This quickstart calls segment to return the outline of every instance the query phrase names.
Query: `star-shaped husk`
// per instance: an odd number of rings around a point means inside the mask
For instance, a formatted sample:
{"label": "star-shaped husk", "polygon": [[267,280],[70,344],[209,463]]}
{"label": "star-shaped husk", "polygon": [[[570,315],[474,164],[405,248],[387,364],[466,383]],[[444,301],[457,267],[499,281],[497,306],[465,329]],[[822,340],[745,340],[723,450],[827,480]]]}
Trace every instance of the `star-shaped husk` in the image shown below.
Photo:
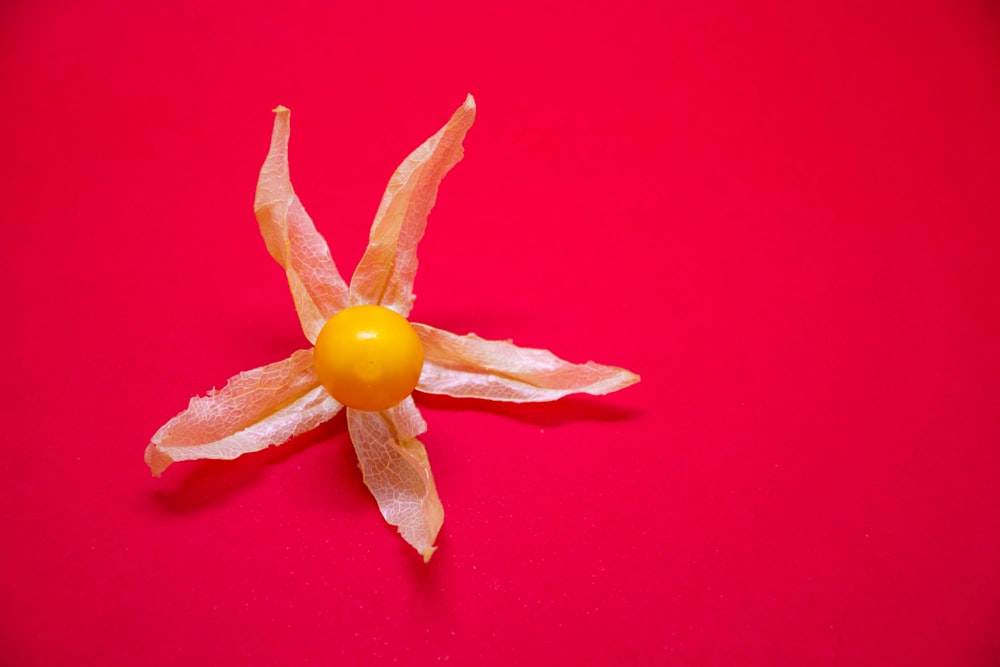
{"label": "star-shaped husk", "polygon": [[[462,142],[475,117],[475,107],[471,94],[446,125],[405,159],[390,179],[372,226],[369,245],[348,286],[334,264],[327,243],[317,231],[292,187],[288,169],[289,109],[277,107],[270,149],[260,174],[255,201],[255,213],[269,253],[284,269],[305,336],[312,344],[328,318],[347,306],[377,304],[408,317],[414,298],[412,287],[417,268],[417,249],[442,178],[463,156]],[[158,430],[145,452],[145,461],[157,477],[173,462],[200,459],[230,459],[283,442],[332,418],[343,408],[321,385],[314,369],[312,349],[302,349],[283,360],[233,376],[222,390],[191,399],[189,407]],[[424,324],[412,323],[423,345],[425,361],[417,389],[426,393],[514,402],[551,401],[571,393],[606,394],[638,382],[638,376],[624,369],[592,363],[572,364],[545,350],[521,348],[508,341],[487,341],[472,334],[458,335]],[[375,498],[384,517],[427,561],[444,518],[425,449],[418,437],[428,428],[411,396],[386,411],[370,412],[347,408],[347,424],[365,481]]]}

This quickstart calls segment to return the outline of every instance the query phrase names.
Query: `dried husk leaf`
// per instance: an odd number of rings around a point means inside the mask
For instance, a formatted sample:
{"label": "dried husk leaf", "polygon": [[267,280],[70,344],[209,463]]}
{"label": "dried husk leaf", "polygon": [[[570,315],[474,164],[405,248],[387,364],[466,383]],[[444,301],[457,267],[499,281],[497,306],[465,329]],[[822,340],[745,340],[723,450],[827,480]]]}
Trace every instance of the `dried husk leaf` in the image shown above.
{"label": "dried husk leaf", "polygon": [[270,148],[260,173],[255,197],[254,210],[269,253],[284,268],[303,330],[308,340],[313,343],[325,321],[348,304],[348,288],[333,262],[327,243],[318,232],[294,191],[290,179],[288,160],[288,147],[290,132],[290,110],[280,106],[275,111],[275,119]]}
{"label": "dried husk leaf", "polygon": [[427,217],[434,205],[440,183],[449,170],[463,157],[462,141],[475,119],[475,102],[470,94],[464,103],[441,130],[416,149],[396,170],[389,182],[372,226],[369,245],[352,278],[350,288],[350,305],[378,304],[407,317],[414,301],[413,284],[418,265],[417,248],[426,228]]}
{"label": "dried husk leaf", "polygon": [[461,336],[423,324],[414,323],[414,327],[423,345],[425,360],[422,374],[416,389],[429,393],[512,402],[533,402],[550,401],[574,393],[600,395],[619,390],[639,381],[639,376],[625,369],[595,363],[575,364],[561,359],[547,350],[519,347],[508,341],[485,340],[473,334]]}
{"label": "dried husk leaf", "polygon": [[261,450],[271,445],[281,444],[294,436],[310,430],[332,418],[343,407],[321,387],[313,369],[312,350],[299,350],[287,359],[241,373],[230,379],[222,390],[210,392],[207,396],[192,398],[187,409],[173,418],[156,432],[145,452],[145,460],[155,476],[159,476],[167,466],[176,461],[203,459],[233,459],[245,453]]}
{"label": "dried husk leaf", "polygon": [[398,405],[382,412],[370,412],[348,409],[347,418],[351,438],[358,456],[365,483],[373,494],[386,521],[397,528],[402,537],[422,555],[425,561],[429,560],[435,549],[434,543],[443,522],[444,512],[434,483],[425,448],[416,437],[426,431],[426,425],[412,399],[408,398]]}

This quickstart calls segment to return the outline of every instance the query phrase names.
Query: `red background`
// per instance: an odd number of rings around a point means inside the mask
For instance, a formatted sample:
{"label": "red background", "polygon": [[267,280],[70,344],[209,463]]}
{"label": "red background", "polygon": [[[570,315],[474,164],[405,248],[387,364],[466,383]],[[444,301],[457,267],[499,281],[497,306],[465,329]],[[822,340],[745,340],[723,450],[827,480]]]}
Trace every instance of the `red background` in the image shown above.
{"label": "red background", "polygon": [[[2,262],[3,461],[0,470],[0,659],[3,665],[349,664],[353,663],[786,665],[985,665],[1000,662],[1000,472],[998,254],[1000,138],[1000,13],[995,2],[780,2],[428,3],[249,3],[47,3],[9,0],[0,6]],[[422,248],[414,320],[634,369],[643,383],[615,395],[527,407],[418,397],[430,429],[425,438],[447,515],[439,550],[428,567],[384,524],[362,482],[341,418],[280,448],[228,462],[180,464],[153,480],[141,459],[151,434],[195,395],[304,346],[283,275],[264,250],[250,207],[276,104],[293,108],[292,171],[297,190],[348,276],[360,256],[384,185],[398,161],[443,124],[470,91],[480,107],[463,162],[446,178]]]}

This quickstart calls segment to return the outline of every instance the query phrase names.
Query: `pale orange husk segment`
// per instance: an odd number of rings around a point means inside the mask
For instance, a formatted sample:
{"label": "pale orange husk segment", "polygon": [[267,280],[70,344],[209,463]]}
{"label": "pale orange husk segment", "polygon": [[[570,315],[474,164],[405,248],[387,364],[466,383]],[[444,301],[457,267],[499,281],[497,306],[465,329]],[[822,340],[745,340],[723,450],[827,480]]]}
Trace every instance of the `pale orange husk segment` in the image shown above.
{"label": "pale orange husk segment", "polygon": [[230,379],[222,390],[214,391],[203,397],[192,398],[187,409],[172,419],[157,431],[145,453],[145,460],[155,475],[159,475],[167,466],[176,461],[202,459],[233,459],[243,454],[285,442],[292,437],[310,430],[333,417],[342,407],[320,385],[313,368],[312,350],[300,350],[284,360],[242,373]]}
{"label": "pale orange husk segment", "polygon": [[444,513],[434,482],[425,448],[416,437],[426,431],[426,424],[409,396],[400,404],[386,411],[370,412],[348,409],[347,418],[350,434],[366,484],[376,499],[386,521],[397,528],[402,537],[428,561],[435,550],[434,543],[443,523]]}
{"label": "pale orange husk segment", "polygon": [[446,174],[463,156],[463,141],[475,118],[475,101],[470,95],[445,126],[408,156],[391,177],[371,228],[369,245],[352,278],[350,286],[351,305],[378,304],[407,317],[414,301],[413,284],[418,265],[416,248],[424,233],[428,215],[434,205],[440,183]]}
{"label": "pale orange husk segment", "polygon": [[596,363],[574,364],[559,358],[547,350],[518,347],[511,342],[486,340],[472,334],[461,336],[423,324],[414,323],[414,328],[421,340],[424,351],[424,367],[417,389],[428,393],[511,402],[530,402],[551,401],[572,393],[603,395],[626,387],[639,381],[639,376],[625,369]]}
{"label": "pale orange husk segment", "polygon": [[313,344],[324,323],[335,313],[346,306],[348,301],[348,288],[333,262],[327,243],[318,232],[292,187],[288,162],[288,147],[290,135],[290,110],[280,106],[275,109],[275,119],[270,148],[260,173],[253,208],[270,255],[286,270],[286,274],[303,330],[308,340]]}

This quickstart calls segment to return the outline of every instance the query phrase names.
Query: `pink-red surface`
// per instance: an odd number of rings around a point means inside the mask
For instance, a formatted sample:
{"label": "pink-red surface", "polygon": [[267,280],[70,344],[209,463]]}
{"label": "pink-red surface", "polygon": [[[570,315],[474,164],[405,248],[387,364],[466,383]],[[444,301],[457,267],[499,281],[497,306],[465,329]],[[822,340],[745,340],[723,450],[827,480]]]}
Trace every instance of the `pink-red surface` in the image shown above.
{"label": "pink-red surface", "polygon": [[[1000,662],[1000,352],[1000,198],[1000,11],[990,2],[806,3],[679,2],[525,3],[69,3],[9,1],[0,6],[2,262],[3,455],[0,473],[0,665],[381,664],[986,665]],[[386,526],[361,481],[342,418],[282,447],[231,462],[180,464],[153,480],[141,459],[150,435],[189,400],[240,371],[282,358],[304,344],[282,272],[267,255],[250,208],[276,104],[293,108],[292,173],[296,188],[346,273],[360,257],[381,191],[397,163],[445,121],[469,91],[480,107],[463,162],[446,178],[421,248],[415,320],[635,369],[643,383],[617,394],[528,407],[418,397],[430,429],[424,438],[447,514],[439,550],[428,566]]]}

